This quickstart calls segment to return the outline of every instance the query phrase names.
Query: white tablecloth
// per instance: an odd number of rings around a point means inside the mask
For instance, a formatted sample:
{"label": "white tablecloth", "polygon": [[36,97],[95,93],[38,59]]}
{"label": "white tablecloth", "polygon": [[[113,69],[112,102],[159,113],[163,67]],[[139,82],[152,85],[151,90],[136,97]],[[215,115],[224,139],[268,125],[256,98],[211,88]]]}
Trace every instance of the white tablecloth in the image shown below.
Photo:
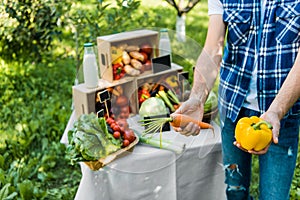
{"label": "white tablecloth", "polygon": [[[213,135],[211,130],[202,130],[200,135],[195,137],[191,136],[189,137],[183,136],[171,130],[163,133],[163,138],[166,139],[180,141],[186,143],[186,150],[181,154],[176,154],[172,151],[151,147],[141,144],[136,145],[133,151],[127,155],[116,160],[98,171],[92,171],[83,163],[81,163],[82,177],[78,190],[75,197],[76,200],[159,200],[219,200],[226,199],[225,194],[224,173],[222,165],[221,143],[220,136],[220,128],[213,122],[215,130]],[[76,115],[72,115],[62,138],[61,142],[66,144],[66,133],[72,126],[75,116]],[[136,118],[129,119],[130,127],[136,130],[141,128],[136,122]]]}

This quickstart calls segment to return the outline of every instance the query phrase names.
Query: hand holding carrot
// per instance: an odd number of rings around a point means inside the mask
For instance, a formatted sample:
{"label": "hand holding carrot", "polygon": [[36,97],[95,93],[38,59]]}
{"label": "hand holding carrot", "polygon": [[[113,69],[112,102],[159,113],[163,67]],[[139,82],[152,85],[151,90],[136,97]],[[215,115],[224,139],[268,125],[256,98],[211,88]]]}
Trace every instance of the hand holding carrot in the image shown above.
{"label": "hand holding carrot", "polygon": [[[200,104],[199,100],[198,99],[190,98],[188,100],[181,104],[181,105],[172,115],[171,113],[171,117],[175,117],[176,114],[181,114],[187,116],[188,116],[199,122],[201,122],[203,116],[204,110],[204,105]],[[197,124],[193,122],[190,122],[186,123],[181,123],[181,125],[179,126],[173,126],[173,129],[183,135],[189,136],[192,135],[197,135],[200,133],[201,127]],[[180,119],[185,121],[187,121],[184,119]]]}

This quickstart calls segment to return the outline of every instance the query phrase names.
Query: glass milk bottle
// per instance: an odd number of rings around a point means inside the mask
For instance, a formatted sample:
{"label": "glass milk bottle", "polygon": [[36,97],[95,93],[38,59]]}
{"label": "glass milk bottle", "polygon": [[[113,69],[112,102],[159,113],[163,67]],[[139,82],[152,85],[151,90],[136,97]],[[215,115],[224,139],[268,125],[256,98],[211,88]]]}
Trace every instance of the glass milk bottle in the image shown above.
{"label": "glass milk bottle", "polygon": [[168,30],[166,29],[162,29],[160,30],[159,47],[159,56],[161,56],[170,55],[171,58],[171,46],[171,45],[168,33]]}
{"label": "glass milk bottle", "polygon": [[99,81],[98,74],[98,68],[97,63],[96,56],[94,52],[94,48],[92,43],[86,43],[85,42],[84,47],[83,67],[84,82],[87,88],[94,88],[98,86],[98,79]]}

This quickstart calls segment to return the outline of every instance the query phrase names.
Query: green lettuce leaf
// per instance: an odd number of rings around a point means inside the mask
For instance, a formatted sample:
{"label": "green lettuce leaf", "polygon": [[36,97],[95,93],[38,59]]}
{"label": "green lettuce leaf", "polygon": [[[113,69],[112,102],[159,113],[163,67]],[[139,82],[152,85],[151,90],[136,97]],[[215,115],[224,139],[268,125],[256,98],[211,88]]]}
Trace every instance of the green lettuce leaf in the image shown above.
{"label": "green lettuce leaf", "polygon": [[106,122],[104,118],[98,118],[95,114],[91,113],[92,114],[85,114],[80,116],[78,120],[74,124],[74,129],[68,132],[68,137],[69,143],[67,147],[67,154],[70,159],[72,164],[73,164],[79,161],[94,161],[100,159],[98,158],[103,158],[115,152],[121,148],[122,144],[121,139],[115,139],[108,131]]}

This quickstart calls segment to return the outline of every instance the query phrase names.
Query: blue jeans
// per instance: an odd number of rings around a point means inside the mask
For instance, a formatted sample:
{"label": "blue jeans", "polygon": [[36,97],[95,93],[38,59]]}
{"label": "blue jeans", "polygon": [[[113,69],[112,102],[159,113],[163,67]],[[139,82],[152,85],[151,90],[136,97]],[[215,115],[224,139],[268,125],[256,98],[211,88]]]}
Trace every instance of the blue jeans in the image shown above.
{"label": "blue jeans", "polygon": [[[299,115],[295,116],[290,116],[281,121],[281,126],[279,140],[278,144],[271,144],[267,153],[259,156],[259,168],[260,172],[259,191],[261,200],[288,200],[290,188],[295,168],[298,149],[299,125]],[[226,194],[228,200],[250,200],[251,198],[249,191],[251,176],[251,159],[252,155],[241,150],[232,144],[235,140],[234,133],[236,122],[234,123],[229,119],[225,119],[222,129],[222,139],[223,161],[225,169],[225,182],[227,185]],[[244,108],[243,107],[237,120],[242,117],[247,116],[260,115],[255,111]]]}

